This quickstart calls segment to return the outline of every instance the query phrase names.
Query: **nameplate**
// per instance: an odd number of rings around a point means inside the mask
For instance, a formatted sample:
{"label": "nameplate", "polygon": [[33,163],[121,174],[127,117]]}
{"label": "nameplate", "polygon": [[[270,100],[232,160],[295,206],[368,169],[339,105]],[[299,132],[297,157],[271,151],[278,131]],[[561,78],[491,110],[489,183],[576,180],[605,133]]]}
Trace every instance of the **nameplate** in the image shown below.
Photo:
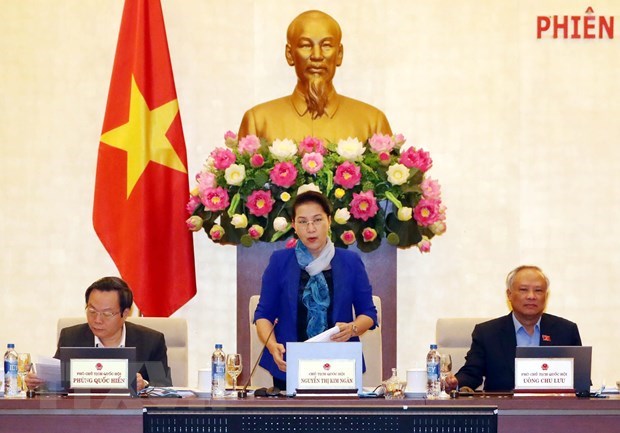
{"label": "nameplate", "polygon": [[127,359],[71,359],[70,363],[69,380],[70,388],[79,389],[79,388],[98,389],[120,389],[127,390],[130,385],[128,378],[129,365]]}
{"label": "nameplate", "polygon": [[562,391],[574,389],[574,358],[515,358],[515,391],[523,390],[550,391]]}
{"label": "nameplate", "polygon": [[287,364],[286,381],[286,388],[287,396],[295,396],[298,389],[317,390],[325,389],[338,390],[356,389],[358,393],[362,392],[362,346],[360,342],[328,343],[286,342],[286,360]]}
{"label": "nameplate", "polygon": [[299,359],[298,389],[328,389],[332,390],[341,389],[349,389],[356,388],[356,364],[355,359]]}

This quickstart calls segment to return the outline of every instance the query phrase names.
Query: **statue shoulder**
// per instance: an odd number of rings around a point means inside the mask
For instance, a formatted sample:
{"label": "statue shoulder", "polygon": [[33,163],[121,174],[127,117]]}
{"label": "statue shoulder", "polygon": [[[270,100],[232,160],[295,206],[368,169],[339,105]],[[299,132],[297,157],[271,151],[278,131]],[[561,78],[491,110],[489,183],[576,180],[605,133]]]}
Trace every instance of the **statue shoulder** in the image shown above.
{"label": "statue shoulder", "polygon": [[[392,133],[389,122],[385,114],[379,109],[367,103],[345,96],[339,95],[340,98],[338,112],[345,113],[346,118],[354,119],[357,126],[363,129],[357,131],[350,136],[356,135],[360,140],[364,140],[375,132],[391,135]],[[348,119],[341,119],[346,121]]]}
{"label": "statue shoulder", "polygon": [[340,105],[348,109],[353,109],[370,113],[374,115],[380,115],[385,117],[385,114],[381,110],[374,106],[362,101],[356,99],[341,95],[339,95],[340,99]]}
{"label": "statue shoulder", "polygon": [[292,106],[291,95],[267,101],[256,105],[248,110],[247,110],[246,114],[251,113],[258,116],[271,113],[275,110],[281,110]]}
{"label": "statue shoulder", "polygon": [[[238,135],[241,137],[251,134],[271,140],[282,135],[278,132],[277,125],[289,122],[294,110],[291,96],[285,96],[256,105],[245,112],[240,126]],[[278,122],[273,121],[278,118]]]}

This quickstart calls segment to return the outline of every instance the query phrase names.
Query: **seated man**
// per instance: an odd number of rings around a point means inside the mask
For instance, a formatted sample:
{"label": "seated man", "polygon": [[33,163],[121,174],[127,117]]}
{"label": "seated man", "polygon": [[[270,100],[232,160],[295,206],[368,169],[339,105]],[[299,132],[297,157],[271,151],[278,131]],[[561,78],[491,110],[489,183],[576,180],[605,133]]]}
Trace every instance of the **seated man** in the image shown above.
{"label": "seated man", "polygon": [[484,391],[512,391],[514,387],[514,364],[517,346],[581,346],[580,335],[576,324],[560,317],[544,313],[548,292],[549,281],[541,269],[535,266],[519,266],[508,274],[506,281],[506,295],[512,307],[512,312],[505,316],[476,325],[473,331],[471,347],[466,356],[466,363],[455,375],[447,378],[446,383],[447,390],[466,387],[474,390],[484,382]]}
{"label": "seated man", "polygon": [[[59,337],[58,348],[62,347],[136,347],[136,359],[140,366],[137,376],[137,389],[140,390],[149,385],[149,381],[156,386],[171,386],[171,379],[167,356],[167,349],[164,334],[146,327],[126,322],[133,302],[133,294],[126,282],[117,277],[104,277],[94,282],[85,293],[87,323],[80,324],[62,329]],[[42,380],[33,374],[29,374],[25,381],[30,390],[42,384]],[[59,358],[59,350],[57,349],[55,357]]]}

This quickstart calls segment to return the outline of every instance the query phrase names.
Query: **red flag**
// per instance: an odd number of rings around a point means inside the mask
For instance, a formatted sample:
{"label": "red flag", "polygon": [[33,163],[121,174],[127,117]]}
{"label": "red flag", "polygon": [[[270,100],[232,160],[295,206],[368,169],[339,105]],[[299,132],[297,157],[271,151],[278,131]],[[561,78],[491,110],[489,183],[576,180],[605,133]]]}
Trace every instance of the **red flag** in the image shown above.
{"label": "red flag", "polygon": [[137,306],[145,316],[169,316],[196,294],[194,259],[192,237],[185,224],[185,207],[189,190],[186,152],[160,0],[126,0],[123,13],[98,155],[93,218],[95,231],[114,261],[121,275],[133,290]]}

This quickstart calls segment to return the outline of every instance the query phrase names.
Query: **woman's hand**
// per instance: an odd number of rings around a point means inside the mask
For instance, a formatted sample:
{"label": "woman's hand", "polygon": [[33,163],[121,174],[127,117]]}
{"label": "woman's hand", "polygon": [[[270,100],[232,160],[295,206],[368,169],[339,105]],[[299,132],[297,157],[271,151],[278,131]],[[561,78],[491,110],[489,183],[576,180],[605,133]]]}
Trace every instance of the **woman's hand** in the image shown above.
{"label": "woman's hand", "polygon": [[284,360],[284,354],[286,350],[283,344],[278,343],[274,334],[274,328],[277,323],[277,318],[272,324],[268,319],[261,318],[256,321],[257,332],[260,340],[264,343],[267,349],[270,353],[279,369],[284,372],[286,371],[286,363]]}
{"label": "woman's hand", "polygon": [[341,342],[345,342],[349,340],[352,336],[357,336],[357,328],[354,322],[347,323],[343,322],[338,322],[335,324],[339,329],[341,331],[331,336],[331,341]]}
{"label": "woman's hand", "polygon": [[352,337],[359,337],[372,327],[374,323],[371,317],[361,314],[355,318],[354,322],[336,322],[335,325],[341,330],[330,338],[332,341],[341,342],[349,341]]}
{"label": "woman's hand", "polygon": [[274,360],[276,364],[281,371],[286,372],[286,363],[284,360],[284,354],[286,350],[283,344],[275,342],[269,345],[268,344],[268,349]]}

